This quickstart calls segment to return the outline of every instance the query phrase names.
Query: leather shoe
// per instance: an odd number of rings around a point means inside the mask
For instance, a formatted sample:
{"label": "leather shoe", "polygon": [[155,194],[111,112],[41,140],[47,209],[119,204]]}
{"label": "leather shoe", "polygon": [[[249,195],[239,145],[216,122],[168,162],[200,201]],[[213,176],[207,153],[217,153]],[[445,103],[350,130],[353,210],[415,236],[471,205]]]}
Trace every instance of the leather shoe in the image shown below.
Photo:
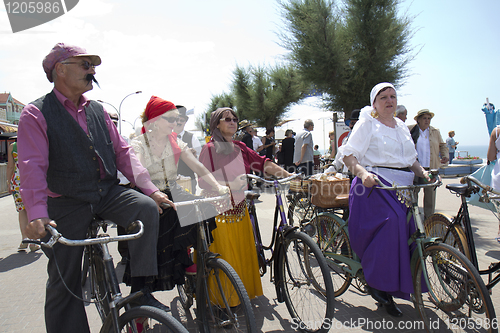
{"label": "leather shoe", "polygon": [[397,304],[391,299],[391,302],[388,304],[383,306],[385,307],[388,314],[394,317],[400,317],[403,315],[402,311],[398,308]]}
{"label": "leather shoe", "polygon": [[391,303],[387,294],[385,291],[381,291],[376,289],[369,286],[367,286],[368,288],[368,290],[373,299],[382,304],[383,305],[388,305]]}
{"label": "leather shoe", "polygon": [[145,292],[143,295],[134,300],[131,304],[136,306],[145,305],[155,307],[166,312],[170,312],[170,308],[159,301],[149,292]]}

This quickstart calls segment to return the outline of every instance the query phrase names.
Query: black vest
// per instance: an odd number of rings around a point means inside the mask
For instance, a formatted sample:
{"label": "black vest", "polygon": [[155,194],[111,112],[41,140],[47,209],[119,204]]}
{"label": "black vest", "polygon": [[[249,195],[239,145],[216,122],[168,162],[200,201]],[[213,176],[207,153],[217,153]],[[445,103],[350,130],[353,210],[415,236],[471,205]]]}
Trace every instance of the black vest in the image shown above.
{"label": "black vest", "polygon": [[[181,175],[190,177],[192,179],[196,178],[194,172],[181,160],[183,159],[179,159],[178,164],[178,168],[177,173]],[[181,139],[181,140],[187,144],[189,148],[192,148],[192,142],[193,134],[189,132],[185,131],[184,130],[184,134]]]}
{"label": "black vest", "polygon": [[[61,195],[96,204],[109,190],[114,184],[118,184],[115,151],[106,124],[102,105],[92,100],[85,109],[89,134],[87,135],[81,127],[58,100],[53,91],[32,103],[42,112],[47,124],[47,135],[49,143],[49,166],[47,172],[47,181],[48,187],[51,191]],[[100,180],[100,167],[98,157],[102,161],[106,176]]]}

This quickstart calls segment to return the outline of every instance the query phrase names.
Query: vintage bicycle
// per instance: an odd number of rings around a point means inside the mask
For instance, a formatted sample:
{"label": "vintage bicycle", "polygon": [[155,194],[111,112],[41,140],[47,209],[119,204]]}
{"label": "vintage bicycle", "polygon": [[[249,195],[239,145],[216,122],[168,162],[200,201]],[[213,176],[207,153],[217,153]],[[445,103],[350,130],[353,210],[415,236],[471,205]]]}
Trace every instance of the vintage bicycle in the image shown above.
{"label": "vintage bicycle", "polygon": [[[204,204],[212,203],[229,200],[230,196],[226,195],[209,198],[203,198],[175,203],[176,207],[188,206],[194,208],[198,220],[192,222],[198,224],[196,255],[196,275],[186,275],[184,284],[177,287],[181,303],[186,311],[193,305],[193,300],[196,299],[196,316],[200,332],[258,332],[252,306],[244,285],[235,270],[223,259],[217,254],[209,251],[209,240],[208,227],[203,219],[202,208]],[[162,208],[169,208],[169,204],[162,204]]]}
{"label": "vintage bicycle", "polygon": [[461,197],[461,204],[455,218],[442,213],[436,213],[430,216],[424,223],[426,233],[431,236],[441,237],[444,242],[456,248],[467,256],[481,275],[488,275],[488,283],[485,285],[490,292],[493,287],[500,282],[500,262],[492,262],[487,269],[481,270],[479,266],[469,212],[468,208],[467,199],[471,194],[481,192],[481,196],[480,200],[486,203],[492,202],[494,209],[493,213],[500,221],[500,201],[500,192],[481,182],[474,177],[470,175],[462,178],[464,184],[449,184],[445,186],[452,193]]}
{"label": "vintage bicycle", "polygon": [[[304,332],[327,332],[334,316],[334,296],[333,287],[326,260],[317,245],[306,233],[299,231],[297,226],[293,226],[287,219],[287,214],[283,204],[280,186],[299,176],[295,175],[283,179],[270,181],[248,173],[247,177],[273,186],[276,199],[276,203],[271,243],[267,246],[263,245],[254,202],[256,195],[251,192],[247,194],[247,205],[253,226],[259,263],[262,276],[270,268],[270,280],[275,284],[278,302],[285,302],[288,310],[296,327]],[[264,250],[271,252],[270,257],[265,258]]]}
{"label": "vintage bicycle", "polygon": [[[52,236],[47,242],[27,240],[23,242],[34,243],[51,249],[57,242],[69,246],[81,246],[90,247],[88,266],[92,297],[103,323],[100,332],[104,333],[119,332],[129,333],[162,332],[180,332],[184,333],[188,332],[181,323],[164,311],[150,306],[130,306],[133,301],[142,295],[142,290],[123,297],[121,293],[111,254],[107,244],[111,242],[132,240],[141,237],[145,231],[141,221],[132,222],[127,229],[130,232],[138,230],[131,234],[118,236],[111,236],[101,231],[116,224],[106,220],[94,219],[89,228],[89,232],[93,237],[82,240],[71,240],[64,237],[54,228],[49,225],[45,226]],[[68,289],[73,295],[84,302],[89,302],[77,296]],[[56,264],[58,258],[54,257]]]}
{"label": "vintage bicycle", "polygon": [[[461,328],[464,321],[466,326],[471,324],[474,331],[497,332],[496,316],[490,296],[477,270],[466,256],[451,246],[442,242],[439,237],[426,237],[422,220],[419,213],[417,192],[418,188],[435,187],[442,185],[440,179],[433,183],[421,185],[397,186],[387,186],[378,180],[379,185],[372,190],[409,190],[412,205],[407,217],[408,223],[413,215],[416,231],[409,238],[408,245],[415,245],[411,258],[414,292],[411,299],[422,320],[426,331],[431,332],[435,330],[437,320],[441,322],[440,328],[456,325]],[[309,223],[315,228],[317,242],[326,258],[331,271],[336,296],[340,295],[347,290],[353,279],[356,287],[366,293],[366,284],[359,259],[351,249],[348,231],[348,222],[341,219],[338,215],[330,213],[321,213]]]}

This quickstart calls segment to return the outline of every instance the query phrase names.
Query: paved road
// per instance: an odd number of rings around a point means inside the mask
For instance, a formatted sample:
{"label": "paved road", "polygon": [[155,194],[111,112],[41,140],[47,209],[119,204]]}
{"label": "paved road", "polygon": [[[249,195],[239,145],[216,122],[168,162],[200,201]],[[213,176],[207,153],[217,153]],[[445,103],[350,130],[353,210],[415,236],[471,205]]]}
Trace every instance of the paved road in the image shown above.
{"label": "paved road", "polygon": [[[46,257],[39,251],[35,253],[16,253],[20,238],[17,216],[11,196],[0,197],[0,332],[27,332],[40,333],[45,332],[43,312],[46,277]],[[335,320],[332,324],[332,331],[345,332],[384,332],[383,324],[396,327],[401,323],[411,325],[412,320],[419,320],[411,302],[397,301],[404,314],[401,320],[394,320],[387,316],[384,309],[378,309],[371,297],[361,294],[351,287],[348,291],[336,300]],[[274,287],[268,274],[262,278],[264,295],[252,300],[259,328],[264,332],[294,332],[286,306],[277,302]],[[498,229],[498,222],[491,212],[475,207],[470,207],[472,222],[481,266],[485,268],[490,262],[500,260],[500,247],[494,239]],[[177,292],[173,290],[154,294],[157,298],[171,307],[173,314],[191,329],[193,312],[186,313],[180,304]],[[269,234],[264,230],[270,230],[274,207],[274,200],[271,194],[263,193],[257,207],[259,219],[264,235]],[[455,215],[460,203],[460,199],[451,194],[443,186],[437,190],[437,211]],[[99,332],[100,321],[94,308],[91,304],[87,309],[92,332]],[[500,311],[500,285],[494,289],[492,297],[497,313]],[[445,183],[458,183],[458,178],[446,178]],[[114,258],[120,258],[115,246],[112,246]],[[416,332],[409,327],[395,332]],[[122,292],[128,295],[129,289],[122,284]],[[118,274],[123,273],[123,266],[117,265]]]}

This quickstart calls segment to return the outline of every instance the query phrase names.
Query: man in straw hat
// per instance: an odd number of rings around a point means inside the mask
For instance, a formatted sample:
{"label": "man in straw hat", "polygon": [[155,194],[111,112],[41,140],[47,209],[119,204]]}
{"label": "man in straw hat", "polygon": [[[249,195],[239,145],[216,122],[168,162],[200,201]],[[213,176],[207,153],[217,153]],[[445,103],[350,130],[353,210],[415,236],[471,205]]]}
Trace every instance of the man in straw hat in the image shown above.
{"label": "man in straw hat", "polygon": [[[23,180],[21,191],[28,213],[29,224],[26,229],[28,237],[47,241],[49,237],[44,227],[48,224],[57,227],[60,233],[70,239],[84,239],[88,228],[95,215],[126,227],[133,221],[140,220],[145,224],[144,235],[137,240],[129,241],[131,272],[136,288],[145,285],[146,278],[157,274],[156,252],[158,233],[160,202],[171,203],[166,196],[154,186],[146,169],[142,166],[131,148],[122,138],[101,104],[86,98],[83,94],[93,88],[95,67],[101,64],[101,57],[89,54],[81,47],[60,43],[55,45],[42,62],[43,68],[49,81],[55,84],[51,92],[25,106],[20,117],[18,136],[20,173]],[[90,332],[83,302],[70,293],[82,297],[81,280],[82,247],[69,247],[57,244],[51,249],[43,249],[48,258],[48,281],[46,286],[45,319],[47,332]],[[145,194],[118,185],[117,170],[121,172]],[[145,294],[138,299],[138,304],[146,304],[168,309],[144,289]]]}
{"label": "man in straw hat", "polygon": [[253,124],[252,124],[247,120],[243,120],[239,122],[239,126],[238,131],[241,131],[240,137],[240,141],[244,143],[249,148],[253,150],[253,134],[252,136],[253,128]]}
{"label": "man in straw hat", "polygon": [[[418,156],[418,160],[425,170],[435,169],[439,169],[441,165],[447,163],[449,159],[449,153],[446,144],[443,140],[439,130],[429,125],[435,114],[427,109],[421,109],[413,119],[418,123],[409,126],[410,133],[415,144]],[[432,215],[435,209],[435,188],[426,188],[424,191],[424,219]],[[424,179],[416,176],[416,182],[421,184],[426,183]]]}

